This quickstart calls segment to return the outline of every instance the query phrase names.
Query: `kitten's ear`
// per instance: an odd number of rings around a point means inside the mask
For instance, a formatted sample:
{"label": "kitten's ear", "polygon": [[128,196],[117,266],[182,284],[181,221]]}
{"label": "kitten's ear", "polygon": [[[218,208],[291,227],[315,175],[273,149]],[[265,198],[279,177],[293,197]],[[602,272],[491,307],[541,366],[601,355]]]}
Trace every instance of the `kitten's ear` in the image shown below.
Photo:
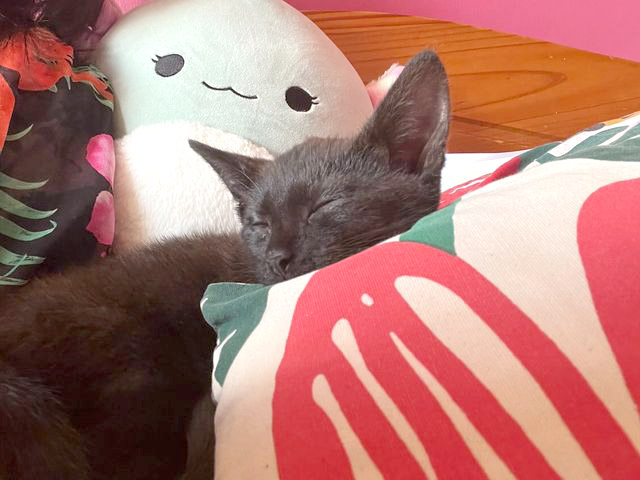
{"label": "kitten's ear", "polygon": [[270,161],[262,159],[248,157],[243,155],[222,151],[194,140],[189,140],[189,144],[194,151],[210,164],[231,192],[237,202],[244,203],[247,194],[255,185],[256,180],[260,176],[263,169]]}
{"label": "kitten's ear", "polygon": [[368,146],[382,146],[387,148],[391,165],[398,168],[421,174],[426,178],[434,174],[438,175],[443,164],[449,130],[450,110],[448,82],[444,67],[436,53],[431,51],[423,51],[412,58],[393,85],[356,140],[356,144],[366,148]]}

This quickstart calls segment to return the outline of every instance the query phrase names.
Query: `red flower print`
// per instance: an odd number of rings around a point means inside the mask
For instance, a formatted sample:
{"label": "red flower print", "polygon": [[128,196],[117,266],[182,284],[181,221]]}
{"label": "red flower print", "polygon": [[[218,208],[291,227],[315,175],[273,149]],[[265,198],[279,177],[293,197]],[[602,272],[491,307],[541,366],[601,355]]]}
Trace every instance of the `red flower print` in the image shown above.
{"label": "red flower print", "polygon": [[104,177],[113,189],[113,184],[115,169],[115,157],[113,139],[110,135],[104,134],[100,134],[91,138],[87,146],[86,160],[94,169]]}
{"label": "red flower print", "polygon": [[115,216],[113,196],[109,191],[102,191],[97,196],[94,205],[90,221],[86,228],[86,230],[93,234],[99,243],[105,245],[110,245],[113,243],[115,228]]}

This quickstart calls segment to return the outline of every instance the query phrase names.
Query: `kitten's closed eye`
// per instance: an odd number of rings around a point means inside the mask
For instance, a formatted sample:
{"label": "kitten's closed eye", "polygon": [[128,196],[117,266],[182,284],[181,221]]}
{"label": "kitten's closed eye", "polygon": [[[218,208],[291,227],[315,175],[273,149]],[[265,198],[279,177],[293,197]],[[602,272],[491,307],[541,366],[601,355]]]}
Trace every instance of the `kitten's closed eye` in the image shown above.
{"label": "kitten's closed eye", "polygon": [[327,199],[315,204],[313,208],[309,212],[307,218],[307,223],[311,223],[321,215],[319,214],[325,213],[328,207],[337,202],[337,199]]}
{"label": "kitten's closed eye", "polygon": [[265,240],[269,234],[271,229],[269,222],[262,220],[255,220],[249,224],[252,231],[256,233],[261,240]]}

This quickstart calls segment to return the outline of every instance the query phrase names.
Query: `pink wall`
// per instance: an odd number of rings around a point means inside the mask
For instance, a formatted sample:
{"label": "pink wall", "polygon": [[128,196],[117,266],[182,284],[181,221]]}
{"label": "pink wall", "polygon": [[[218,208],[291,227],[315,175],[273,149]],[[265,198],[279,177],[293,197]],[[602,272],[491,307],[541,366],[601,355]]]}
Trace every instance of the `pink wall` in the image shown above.
{"label": "pink wall", "polygon": [[387,12],[427,17],[517,34],[607,55],[630,59],[640,62],[640,0],[429,0],[285,0],[299,10],[343,10]]}
{"label": "pink wall", "polygon": [[[607,55],[630,59],[640,62],[640,0],[285,0],[299,10],[335,10],[376,11],[428,17],[518,34]],[[152,0],[106,0],[113,3],[120,12],[126,12],[138,5]],[[110,25],[111,18],[105,20],[105,25]]]}

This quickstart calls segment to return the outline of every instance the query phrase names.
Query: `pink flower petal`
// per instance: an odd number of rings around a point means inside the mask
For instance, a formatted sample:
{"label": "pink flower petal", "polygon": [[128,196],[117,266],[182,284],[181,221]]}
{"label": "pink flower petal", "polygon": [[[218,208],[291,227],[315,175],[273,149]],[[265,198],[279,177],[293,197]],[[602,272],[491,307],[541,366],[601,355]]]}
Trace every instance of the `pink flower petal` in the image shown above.
{"label": "pink flower petal", "polygon": [[404,68],[404,66],[397,64],[392,64],[379,78],[368,83],[366,87],[374,109],[380,103],[387,93]]}
{"label": "pink flower petal", "polygon": [[107,191],[101,191],[96,198],[93,209],[90,221],[86,227],[86,230],[93,234],[99,243],[105,245],[110,245],[113,243],[115,228],[115,219],[114,202],[112,194]]}
{"label": "pink flower petal", "polygon": [[93,137],[88,141],[86,159],[89,164],[108,181],[112,188],[115,170],[115,158],[113,138],[109,135],[105,134],[101,134]]}

